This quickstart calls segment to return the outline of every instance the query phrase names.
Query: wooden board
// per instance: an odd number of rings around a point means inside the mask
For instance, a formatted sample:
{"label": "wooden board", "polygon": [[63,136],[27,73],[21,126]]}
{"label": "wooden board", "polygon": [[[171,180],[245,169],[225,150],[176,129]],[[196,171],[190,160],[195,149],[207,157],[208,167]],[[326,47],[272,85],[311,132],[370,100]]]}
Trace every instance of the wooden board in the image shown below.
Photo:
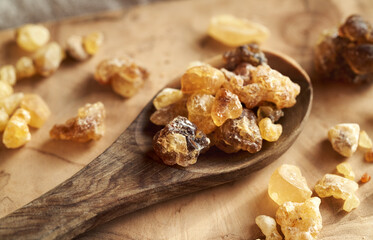
{"label": "wooden board", "polygon": [[[54,40],[62,43],[72,34],[84,34],[98,29],[105,33],[105,44],[97,56],[84,63],[65,62],[56,74],[46,79],[37,78],[20,81],[16,87],[16,91],[35,92],[41,95],[50,105],[53,115],[42,129],[32,131],[33,140],[20,150],[8,150],[0,145],[0,216],[4,216],[54,187],[75,173],[108,147],[131,122],[150,98],[166,83],[182,72],[190,61],[202,60],[228,49],[205,35],[210,16],[221,13],[227,13],[248,18],[266,25],[271,30],[271,37],[263,46],[283,52],[293,57],[314,77],[312,50],[320,32],[324,29],[333,27],[351,13],[359,13],[372,22],[373,4],[369,0],[323,1],[304,1],[288,0],[279,2],[274,0],[258,1],[236,0],[232,1],[216,0],[190,1],[163,2],[112,13],[48,24]],[[268,167],[239,181],[153,206],[107,223],[83,235],[81,239],[252,239],[262,235],[254,223],[255,216],[262,214],[274,216],[276,206],[266,193],[268,180],[273,170],[283,163],[295,164],[300,167],[311,186],[326,173],[334,171],[336,165],[345,159],[336,154],[326,140],[327,128],[339,122],[357,122],[373,137],[373,117],[371,109],[373,90],[371,86],[352,87],[347,85],[321,84],[313,78],[315,87],[314,106],[306,128],[292,148],[276,162]],[[360,207],[347,215],[341,209],[341,202],[333,199],[323,199],[321,207],[324,223],[322,239],[370,239],[373,235],[373,182],[368,182],[359,189],[358,194],[362,202]],[[128,55],[133,57],[151,72],[150,80],[144,89],[132,99],[124,100],[116,95],[108,88],[98,85],[93,79],[92,74],[96,65],[105,57]],[[55,124],[75,115],[78,108],[86,103],[102,100],[107,110],[107,131],[105,137],[96,143],[80,144],[49,140],[48,131]],[[13,63],[25,53],[17,49],[13,39],[13,31],[0,32],[0,64]],[[362,151],[348,159],[359,178],[365,171],[373,175],[373,165],[362,161]]]}

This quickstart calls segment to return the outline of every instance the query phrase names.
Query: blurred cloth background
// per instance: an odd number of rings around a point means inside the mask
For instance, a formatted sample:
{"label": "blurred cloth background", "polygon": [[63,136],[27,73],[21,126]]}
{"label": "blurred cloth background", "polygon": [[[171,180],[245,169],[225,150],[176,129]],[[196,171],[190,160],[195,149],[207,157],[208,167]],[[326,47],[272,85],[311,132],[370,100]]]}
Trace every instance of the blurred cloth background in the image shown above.
{"label": "blurred cloth background", "polygon": [[46,21],[63,19],[63,18],[75,16],[90,14],[102,11],[112,10],[129,7],[134,5],[157,1],[159,0],[0,0],[0,30],[2,29],[13,28],[26,23],[34,23]]}

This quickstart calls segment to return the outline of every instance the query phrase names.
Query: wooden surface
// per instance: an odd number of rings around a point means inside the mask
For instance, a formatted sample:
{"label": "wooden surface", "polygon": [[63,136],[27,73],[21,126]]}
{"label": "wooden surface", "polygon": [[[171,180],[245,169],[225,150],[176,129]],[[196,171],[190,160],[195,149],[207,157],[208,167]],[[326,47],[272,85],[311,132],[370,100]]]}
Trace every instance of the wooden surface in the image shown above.
{"label": "wooden surface", "polygon": [[[265,24],[271,30],[271,37],[263,46],[281,51],[295,58],[313,76],[312,49],[322,29],[333,27],[351,13],[359,13],[372,22],[373,4],[370,0],[320,1],[306,1],[286,0],[281,2],[273,0],[259,1],[232,0],[207,0],[166,2],[143,6],[121,12],[49,25],[54,39],[62,43],[70,34],[79,33],[83,34],[95,30],[102,30],[106,38],[105,45],[98,55],[85,63],[66,62],[56,74],[47,79],[30,79],[17,83],[16,91],[39,93],[50,104],[53,115],[42,129],[32,131],[33,140],[20,150],[7,150],[1,145],[0,150],[0,215],[4,216],[51,189],[75,173],[107,148],[131,122],[154,93],[168,81],[182,72],[190,61],[207,58],[227,49],[205,35],[209,18],[215,14],[229,13]],[[282,163],[299,165],[311,188],[325,173],[333,172],[339,162],[346,160],[335,153],[326,139],[327,128],[339,122],[357,122],[373,137],[373,122],[372,107],[373,87],[329,84],[321,84],[314,79],[315,92],[313,110],[304,131],[290,150],[273,164],[258,172],[233,183],[162,203],[120,218],[98,227],[79,238],[84,239],[252,239],[261,235],[253,220],[259,214],[275,215],[276,207],[266,193],[270,174]],[[321,235],[322,239],[368,239],[373,237],[373,181],[359,187],[358,194],[362,203],[360,207],[347,215],[341,209],[341,202],[333,199],[323,199],[321,207],[324,227]],[[119,56],[124,54],[132,56],[151,72],[150,80],[140,94],[129,100],[124,100],[112,93],[110,89],[100,86],[93,81],[92,72],[99,61],[106,57]],[[96,143],[80,144],[49,140],[48,131],[54,123],[61,122],[76,114],[76,110],[85,103],[102,100],[107,109],[107,131],[105,137]],[[14,44],[12,31],[0,32],[0,64],[13,63],[24,54]],[[373,176],[373,165],[363,162],[362,152],[358,152],[349,159],[358,178],[366,171]]]}

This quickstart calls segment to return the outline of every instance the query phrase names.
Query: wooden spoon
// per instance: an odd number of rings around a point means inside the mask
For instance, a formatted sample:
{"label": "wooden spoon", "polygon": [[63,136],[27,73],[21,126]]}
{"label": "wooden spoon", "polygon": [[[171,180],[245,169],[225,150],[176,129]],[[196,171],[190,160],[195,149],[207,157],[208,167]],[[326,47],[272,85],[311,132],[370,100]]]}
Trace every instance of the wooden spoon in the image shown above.
{"label": "wooden spoon", "polygon": [[[167,166],[152,159],[152,137],[160,128],[150,123],[149,118],[154,109],[152,102],[148,103],[144,109],[128,128],[118,138],[111,146],[79,172],[55,188],[21,208],[8,215],[0,220],[0,239],[70,239],[100,224],[120,216],[162,201],[238,179],[264,167],[276,159],[288,149],[301,131],[310,111],[312,99],[312,88],[309,77],[305,72],[295,61],[288,57],[277,53],[265,51],[270,66],[288,76],[301,86],[301,92],[294,107],[285,110],[285,115],[280,122],[283,126],[283,134],[276,143],[264,143],[261,151],[255,154],[242,151],[234,154],[226,154],[216,149],[212,149],[199,157],[197,164],[186,168]],[[206,61],[217,67],[222,66],[221,56]],[[174,83],[180,81],[176,79]]]}

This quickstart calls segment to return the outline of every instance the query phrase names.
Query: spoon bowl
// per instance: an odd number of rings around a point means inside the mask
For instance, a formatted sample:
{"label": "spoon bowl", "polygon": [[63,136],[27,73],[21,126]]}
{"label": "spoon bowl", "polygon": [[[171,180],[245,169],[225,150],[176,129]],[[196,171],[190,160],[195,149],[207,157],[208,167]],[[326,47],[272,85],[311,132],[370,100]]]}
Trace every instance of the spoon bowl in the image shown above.
{"label": "spoon bowl", "polygon": [[[280,121],[283,127],[283,133],[279,140],[274,143],[264,142],[262,150],[254,154],[242,151],[232,154],[227,154],[215,148],[200,156],[196,164],[185,168],[174,166],[168,166],[155,160],[151,142],[154,135],[160,128],[149,122],[150,116],[155,109],[150,101],[132,124],[124,131],[112,145],[80,171],[58,186],[23,207],[0,219],[0,239],[70,239],[97,225],[123,215],[159,202],[235,180],[260,169],[274,161],[290,147],[301,131],[310,112],[312,101],[312,87],[309,77],[301,67],[292,59],[284,55],[271,51],[265,51],[269,65],[300,85],[301,91],[297,98],[297,102],[292,108],[284,110],[285,115]],[[216,67],[222,67],[221,55],[206,62]],[[180,79],[176,79],[171,85],[175,86]]]}

